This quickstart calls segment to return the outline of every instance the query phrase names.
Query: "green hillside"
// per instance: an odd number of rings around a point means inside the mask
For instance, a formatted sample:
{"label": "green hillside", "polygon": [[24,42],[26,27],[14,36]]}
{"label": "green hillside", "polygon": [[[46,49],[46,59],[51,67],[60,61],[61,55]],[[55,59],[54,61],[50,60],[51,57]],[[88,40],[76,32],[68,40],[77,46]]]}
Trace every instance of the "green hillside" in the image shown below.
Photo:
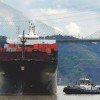
{"label": "green hillside", "polygon": [[[100,73],[99,75],[100,69],[100,60],[99,62],[100,57],[100,53],[96,51],[99,51],[99,44],[97,47],[96,44],[90,43],[74,43],[60,44],[59,42],[58,47],[59,45],[59,50],[58,57],[59,55],[58,68],[58,84],[62,84],[62,85],[71,83],[75,83],[79,78],[85,75],[88,75],[89,76],[99,84],[100,82],[98,77],[100,77]],[[95,48],[96,46],[96,50]],[[59,80],[60,78],[60,82]]]}

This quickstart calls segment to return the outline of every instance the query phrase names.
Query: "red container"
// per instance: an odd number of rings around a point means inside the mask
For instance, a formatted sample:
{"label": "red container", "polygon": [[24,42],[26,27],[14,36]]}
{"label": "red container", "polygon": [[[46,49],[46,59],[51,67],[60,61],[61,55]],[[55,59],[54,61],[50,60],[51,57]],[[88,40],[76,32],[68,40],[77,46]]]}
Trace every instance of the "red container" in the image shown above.
{"label": "red container", "polygon": [[32,48],[28,47],[26,48],[25,49],[26,52],[31,52],[32,50]]}
{"label": "red container", "polygon": [[38,45],[40,44],[34,44],[34,49],[38,50]]}
{"label": "red container", "polygon": [[55,42],[53,45],[54,50],[57,51],[58,49],[57,44]]}
{"label": "red container", "polygon": [[4,48],[0,48],[0,52],[6,52],[6,49]]}
{"label": "red container", "polygon": [[13,44],[8,44],[8,46],[11,48],[13,48],[17,45]]}
{"label": "red container", "polygon": [[0,52],[2,52],[2,48],[0,48]]}
{"label": "red container", "polygon": [[22,52],[22,48],[18,48],[17,51],[18,52]]}

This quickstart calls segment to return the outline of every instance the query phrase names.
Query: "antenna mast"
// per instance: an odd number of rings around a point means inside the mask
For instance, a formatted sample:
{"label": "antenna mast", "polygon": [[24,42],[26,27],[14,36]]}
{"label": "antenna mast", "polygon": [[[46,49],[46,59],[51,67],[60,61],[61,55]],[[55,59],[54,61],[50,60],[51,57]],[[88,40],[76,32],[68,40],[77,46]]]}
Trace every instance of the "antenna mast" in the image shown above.
{"label": "antenna mast", "polygon": [[25,41],[26,43],[25,34],[23,30],[23,36],[21,40],[22,44],[22,59],[25,59]]}

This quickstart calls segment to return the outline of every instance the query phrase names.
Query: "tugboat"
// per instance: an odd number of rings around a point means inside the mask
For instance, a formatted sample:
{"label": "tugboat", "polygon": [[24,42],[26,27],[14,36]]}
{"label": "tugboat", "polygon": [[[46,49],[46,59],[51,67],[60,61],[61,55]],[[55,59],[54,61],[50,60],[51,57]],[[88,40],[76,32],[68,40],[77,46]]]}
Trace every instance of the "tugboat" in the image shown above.
{"label": "tugboat", "polygon": [[85,77],[84,78],[80,78],[78,82],[77,81],[76,85],[71,85],[73,86],[69,85],[63,89],[63,93],[64,92],[67,94],[100,94],[100,87],[95,85],[94,84],[89,78]]}

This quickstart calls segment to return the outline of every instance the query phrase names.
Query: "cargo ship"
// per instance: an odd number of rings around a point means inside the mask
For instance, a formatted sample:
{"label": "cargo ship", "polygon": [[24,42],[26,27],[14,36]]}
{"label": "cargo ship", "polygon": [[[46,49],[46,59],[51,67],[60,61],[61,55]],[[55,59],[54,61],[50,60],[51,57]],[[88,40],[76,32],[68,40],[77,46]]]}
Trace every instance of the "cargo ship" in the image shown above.
{"label": "cargo ship", "polygon": [[1,46],[0,47],[0,94],[40,94],[55,94],[56,92],[56,78],[57,60],[58,59],[57,54],[58,50],[56,40],[48,40],[44,38],[45,39],[40,39],[38,35],[35,32],[35,28],[32,24],[29,27],[29,31],[27,35],[23,30],[23,34],[18,36],[18,40],[17,41],[7,40],[7,43],[6,43]]}

